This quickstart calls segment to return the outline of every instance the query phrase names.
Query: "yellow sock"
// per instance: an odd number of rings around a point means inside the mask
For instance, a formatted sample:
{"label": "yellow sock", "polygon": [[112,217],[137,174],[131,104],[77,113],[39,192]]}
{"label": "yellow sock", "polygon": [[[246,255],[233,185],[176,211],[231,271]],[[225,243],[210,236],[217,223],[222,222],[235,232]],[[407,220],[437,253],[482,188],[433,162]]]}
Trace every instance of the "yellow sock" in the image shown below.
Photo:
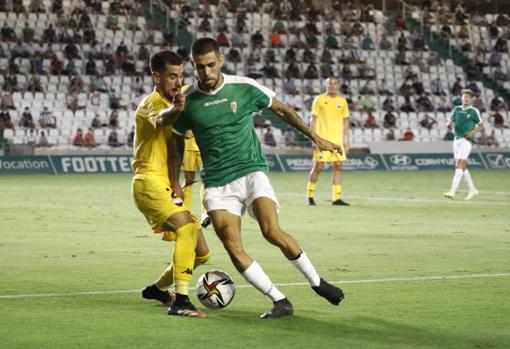
{"label": "yellow sock", "polygon": [[189,282],[191,282],[195,258],[195,250],[198,239],[198,230],[195,223],[188,223],[176,230],[176,242],[173,255],[174,273],[176,292],[183,295],[187,295],[189,292]]}
{"label": "yellow sock", "polygon": [[211,257],[212,254],[210,250],[206,255],[202,256],[196,256],[195,258],[194,265],[194,269],[201,265],[205,264]]}
{"label": "yellow sock", "polygon": [[312,182],[308,181],[307,186],[307,197],[309,198],[313,198],[314,196],[314,192],[316,188],[317,183],[316,182]]}
{"label": "yellow sock", "polygon": [[340,199],[341,195],[342,186],[340,185],[333,185],[332,187],[332,191],[333,201]]}
{"label": "yellow sock", "polygon": [[184,198],[183,201],[186,206],[187,207],[191,210],[192,199],[193,195],[193,189],[192,185],[188,185],[183,187]]}
{"label": "yellow sock", "polygon": [[[161,290],[165,290],[173,284],[174,280],[174,273],[173,262],[161,275],[155,283],[156,286]],[[197,267],[206,263],[210,259],[212,255],[211,250],[204,256],[196,256],[194,261],[194,265],[193,269],[197,268]]]}

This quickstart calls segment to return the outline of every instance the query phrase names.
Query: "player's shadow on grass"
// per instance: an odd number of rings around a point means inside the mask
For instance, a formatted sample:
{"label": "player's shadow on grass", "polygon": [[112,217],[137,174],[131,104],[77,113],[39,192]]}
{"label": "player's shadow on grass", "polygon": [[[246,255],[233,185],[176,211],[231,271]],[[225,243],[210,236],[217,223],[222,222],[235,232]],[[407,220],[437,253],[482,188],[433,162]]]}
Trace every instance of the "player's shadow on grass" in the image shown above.
{"label": "player's shadow on grass", "polygon": [[483,339],[450,333],[446,330],[432,331],[398,322],[389,321],[374,317],[361,316],[351,317],[339,316],[338,321],[314,319],[315,313],[308,316],[299,314],[278,319],[266,320],[258,319],[257,313],[236,310],[223,313],[213,314],[214,317],[221,318],[221,322],[230,322],[234,325],[240,326],[258,331],[269,328],[277,328],[280,333],[290,334],[294,333],[298,337],[305,332],[309,336],[319,338],[323,341],[330,340],[332,345],[339,344],[346,340],[358,342],[370,342],[376,344],[404,345],[414,347],[455,348],[465,348],[469,347],[484,348],[496,347],[502,343],[508,343],[510,338],[493,336],[489,339]]}

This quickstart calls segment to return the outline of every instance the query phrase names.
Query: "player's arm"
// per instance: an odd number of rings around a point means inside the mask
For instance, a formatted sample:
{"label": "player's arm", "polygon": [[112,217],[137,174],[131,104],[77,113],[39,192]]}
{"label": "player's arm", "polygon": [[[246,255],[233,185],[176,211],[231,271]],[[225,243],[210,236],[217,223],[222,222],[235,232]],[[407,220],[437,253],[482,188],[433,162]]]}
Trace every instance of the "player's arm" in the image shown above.
{"label": "player's arm", "polygon": [[170,139],[167,143],[167,155],[168,175],[170,182],[172,191],[179,197],[183,198],[184,196],[179,180],[180,171],[182,164],[183,155],[184,149],[184,136],[174,133]]}
{"label": "player's arm", "polygon": [[471,138],[475,137],[476,134],[485,130],[485,127],[482,121],[476,126],[477,127],[473,130],[468,132],[465,136],[465,138]]}
{"label": "player's arm", "polygon": [[281,102],[274,98],[273,97],[270,109],[281,119],[305,135],[313,141],[319,149],[323,150],[332,151],[342,152],[341,146],[333,143],[324,139],[317,135],[315,131],[308,127],[306,124],[293,108],[286,104]]}
{"label": "player's arm", "polygon": [[185,104],[185,96],[179,93],[174,97],[173,102],[173,106],[167,109],[162,110],[159,115],[156,121],[156,127],[167,126],[172,125],[177,119],[184,108]]}
{"label": "player's arm", "polygon": [[348,118],[344,118],[343,121],[343,140],[345,152],[348,153],[350,148],[350,139],[349,126],[350,128],[349,120]]}

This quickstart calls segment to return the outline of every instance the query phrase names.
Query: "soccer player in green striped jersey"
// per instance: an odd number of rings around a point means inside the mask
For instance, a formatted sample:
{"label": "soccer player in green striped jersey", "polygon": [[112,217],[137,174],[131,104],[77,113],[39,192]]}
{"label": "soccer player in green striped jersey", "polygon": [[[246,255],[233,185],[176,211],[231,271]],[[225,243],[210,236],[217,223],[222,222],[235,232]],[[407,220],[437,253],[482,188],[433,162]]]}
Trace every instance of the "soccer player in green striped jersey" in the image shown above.
{"label": "soccer player in green striped jersey", "polygon": [[475,93],[471,90],[465,88],[462,92],[462,106],[454,107],[447,125],[450,129],[454,123],[455,137],[453,147],[454,156],[456,163],[456,168],[455,173],[450,190],[443,195],[447,198],[452,200],[463,177],[469,188],[468,194],[464,200],[472,200],[478,193],[471,176],[467,168],[467,160],[470,154],[475,138],[476,133],[481,132],[485,129],[479,110],[471,105]]}
{"label": "soccer player in green striped jersey", "polygon": [[[278,247],[284,255],[306,278],[315,292],[337,306],[344,297],[343,291],[327,282],[319,276],[311,261],[295,239],[280,228],[278,220],[279,203],[267,176],[268,164],[253,126],[252,114],[266,107],[275,112],[277,116],[310,138],[319,149],[341,153],[341,146],[325,140],[309,129],[294,109],[276,99],[273,91],[248,78],[222,74],[221,69],[224,59],[215,40],[210,38],[200,38],[192,44],[192,60],[197,79],[194,85],[184,92],[186,99],[185,106],[173,127],[176,135],[183,136],[187,129],[192,129],[201,152],[203,163],[202,175],[205,186],[204,203],[217,235],[221,240],[234,265],[244,278],[273,302],[273,308],[260,316],[265,319],[291,315],[294,307],[286,297],[273,283],[257,262],[250,257],[244,249],[241,239],[241,217],[246,211],[258,222],[263,236],[270,243]],[[161,114],[161,118],[173,119],[178,111],[171,108]]]}

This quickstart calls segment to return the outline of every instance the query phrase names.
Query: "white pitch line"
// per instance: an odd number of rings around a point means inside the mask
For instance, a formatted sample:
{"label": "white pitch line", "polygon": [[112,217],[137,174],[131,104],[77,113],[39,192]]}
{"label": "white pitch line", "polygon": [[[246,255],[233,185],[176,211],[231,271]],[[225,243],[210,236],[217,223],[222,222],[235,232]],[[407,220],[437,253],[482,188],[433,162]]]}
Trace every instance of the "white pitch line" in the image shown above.
{"label": "white pitch line", "polygon": [[[510,202],[506,201],[480,201],[475,198],[474,200],[470,201],[465,201],[459,194],[459,199],[455,200],[441,199],[431,199],[409,198],[384,197],[360,196],[354,196],[348,195],[347,198],[357,199],[362,200],[366,200],[398,202],[428,203],[456,204],[467,205],[473,205],[504,206],[510,206]],[[276,195],[282,197],[286,196],[297,197],[302,197],[304,198],[303,194],[300,194],[292,192],[277,192]],[[319,195],[319,198],[330,199],[330,196],[323,195]]]}
{"label": "white pitch line", "polygon": [[[409,281],[413,282],[420,281],[431,281],[446,280],[469,279],[488,278],[505,277],[510,277],[510,273],[496,273],[494,274],[477,274],[457,275],[435,276],[420,276],[400,277],[373,279],[350,280],[330,281],[333,284],[364,284],[390,282],[404,282]],[[61,293],[42,293],[24,294],[0,295],[0,299],[14,299],[33,298],[56,297],[81,296],[119,294],[141,292],[137,289],[133,290],[90,291]],[[306,282],[297,282],[295,283],[279,283],[274,285],[280,287],[307,286],[310,284]],[[236,285],[237,288],[250,288],[253,286],[246,284],[239,285]]]}

